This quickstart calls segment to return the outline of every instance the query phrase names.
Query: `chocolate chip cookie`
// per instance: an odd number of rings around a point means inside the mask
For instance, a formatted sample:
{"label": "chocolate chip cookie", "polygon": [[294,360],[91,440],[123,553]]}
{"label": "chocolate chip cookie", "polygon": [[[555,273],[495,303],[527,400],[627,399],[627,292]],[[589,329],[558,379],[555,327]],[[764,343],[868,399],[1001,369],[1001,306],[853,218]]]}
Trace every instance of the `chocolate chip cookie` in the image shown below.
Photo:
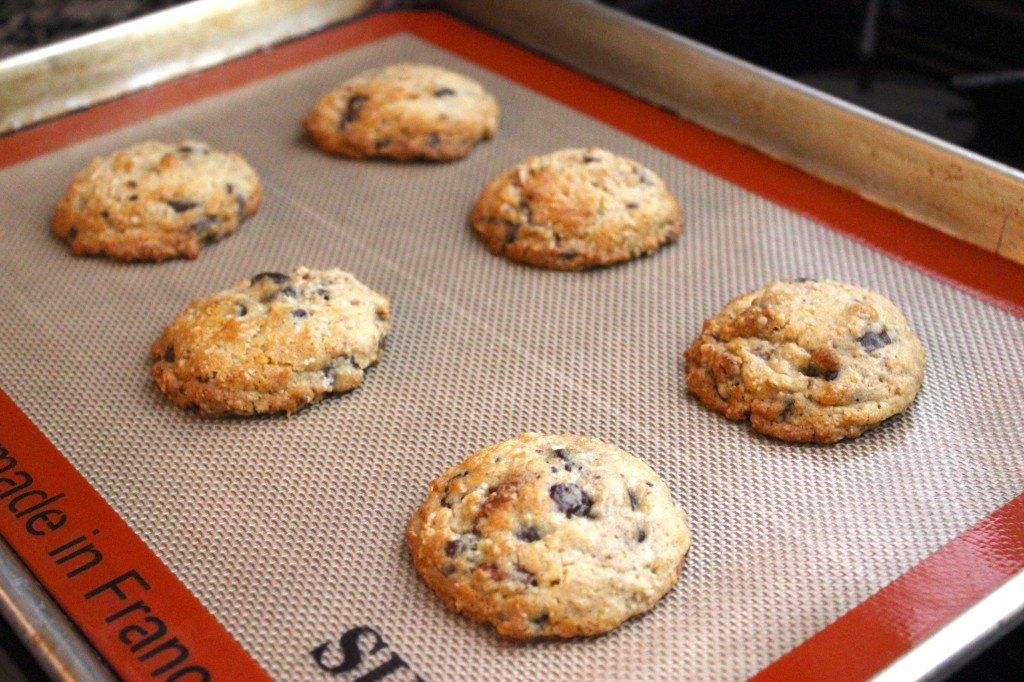
{"label": "chocolate chip cookie", "polygon": [[263,271],[233,288],[193,301],[152,346],[152,374],[160,390],[175,404],[213,415],[283,412],[291,413],[329,393],[349,390],[362,383],[365,370],[379,361],[389,326],[389,300],[339,269],[318,271],[300,267],[290,274]]}
{"label": "chocolate chip cookie", "polygon": [[440,67],[418,64],[395,64],[360,73],[321,97],[304,121],[305,127],[324,151],[352,158],[384,157],[403,161],[417,159],[448,161],[465,157],[479,141],[492,137],[497,129],[499,109],[496,99],[474,80]]}
{"label": "chocolate chip cookie", "polygon": [[52,223],[54,234],[69,242],[75,255],[104,254],[114,259],[160,261],[175,257],[196,258],[204,245],[220,240],[235,230],[241,221],[255,213],[262,200],[263,188],[255,171],[239,154],[215,150],[202,142],[187,141],[172,145],[157,141],[147,141],[103,157],[97,157],[75,176],[64,198],[58,203]]}
{"label": "chocolate chip cookie", "polygon": [[472,226],[493,253],[536,266],[562,270],[578,270],[620,262],[651,253],[680,236],[683,224],[680,207],[661,179],[651,171],[637,163],[602,149],[592,147],[585,149],[566,149],[527,159],[496,177],[482,191],[471,215]]}
{"label": "chocolate chip cookie", "polygon": [[649,610],[676,582],[691,540],[684,511],[674,504],[668,488],[646,464],[620,449],[583,436],[525,433],[513,439],[482,449],[432,482],[426,503],[411,519],[406,535],[416,569],[448,608],[479,623],[492,624],[500,635],[515,639],[593,635],[609,631],[630,617]]}
{"label": "chocolate chip cookie", "polygon": [[733,420],[749,419],[754,429],[782,440],[827,443],[854,437],[905,410],[916,396],[923,380],[926,358],[925,349],[901,312],[885,296],[853,285],[832,281],[797,280],[775,282],[731,301],[719,314],[705,321],[702,332],[685,353],[688,387],[705,405]]}

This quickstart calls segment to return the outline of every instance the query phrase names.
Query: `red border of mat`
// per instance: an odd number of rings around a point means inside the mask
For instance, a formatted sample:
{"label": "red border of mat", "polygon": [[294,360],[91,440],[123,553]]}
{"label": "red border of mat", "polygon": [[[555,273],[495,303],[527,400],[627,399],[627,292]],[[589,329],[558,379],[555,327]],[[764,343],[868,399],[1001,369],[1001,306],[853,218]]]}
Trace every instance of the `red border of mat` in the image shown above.
{"label": "red border of mat", "polygon": [[[1024,318],[1024,267],[936,231],[626,95],[596,81],[444,15],[431,12],[397,12],[374,15],[334,29],[0,139],[0,165],[10,165],[198,100],[400,31],[407,31],[620,129],[730,181],[818,221]],[[1024,494],[1020,495],[758,674],[756,680],[860,680],[876,673],[1024,567]],[[67,596],[34,565],[32,552],[8,537],[8,529],[0,524],[10,543],[103,654],[109,657],[108,644],[96,638],[89,614],[68,606]],[[41,441],[28,444],[38,456],[54,458],[67,483],[74,478],[99,518],[114,513],[40,433]],[[152,570],[161,569],[170,587],[185,589],[119,518],[109,520],[135,540],[125,557],[138,564],[140,552]],[[191,595],[175,607],[200,632],[227,633]],[[227,663],[239,655],[251,661],[235,642],[227,650],[222,643],[204,651]],[[0,393],[0,428],[25,417]],[[228,666],[235,676],[240,669]]]}
{"label": "red border of mat", "polygon": [[[0,391],[0,515],[0,533],[112,668],[125,680],[151,680],[150,673],[173,661],[177,653],[171,648],[145,656],[173,638],[188,650],[188,658],[159,677],[199,665],[215,680],[270,680],[266,674],[132,530],[4,392]],[[131,647],[160,630],[153,619],[160,619],[168,633],[133,651]],[[21,492],[6,494],[13,486],[31,481]],[[180,679],[195,682],[198,674],[183,674]],[[41,504],[36,511],[16,517],[17,510],[29,510]],[[35,514],[53,513],[32,522]],[[139,601],[144,606],[124,612]],[[47,531],[47,523],[58,527]],[[98,556],[95,566],[88,566]],[[19,500],[23,492],[29,496]]]}

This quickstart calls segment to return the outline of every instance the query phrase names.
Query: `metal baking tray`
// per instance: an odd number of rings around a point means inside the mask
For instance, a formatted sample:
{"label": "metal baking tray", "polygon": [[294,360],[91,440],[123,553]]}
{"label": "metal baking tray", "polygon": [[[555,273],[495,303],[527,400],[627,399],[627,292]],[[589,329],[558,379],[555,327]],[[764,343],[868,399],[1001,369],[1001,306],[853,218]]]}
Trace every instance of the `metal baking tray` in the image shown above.
{"label": "metal baking tray", "polygon": [[[635,96],[929,226],[1010,260],[1024,263],[1024,227],[1020,217],[1021,174],[682,38],[589,2],[566,0],[555,2],[437,2],[443,11],[536,51]],[[79,39],[0,62],[0,82],[9,96],[0,105],[3,129],[20,144],[6,147],[25,160],[50,149],[44,135],[32,136],[45,121],[79,110],[96,110],[101,104],[162,83],[177,83],[188,91],[191,75],[229,60],[317,30],[362,13],[394,9],[394,3],[314,2],[266,3],[237,1],[193,3]],[[5,546],[0,571],[4,613],[56,679],[99,679],[110,672],[56,606],[48,603],[18,560]],[[935,677],[1020,615],[1024,600],[1024,583],[1019,575],[992,593],[988,588],[968,605],[969,609],[935,634],[916,633],[907,652],[878,675],[885,680]],[[1022,287],[1021,270],[980,259],[1002,275],[1004,288]],[[271,63],[300,64],[303,58],[273,50],[262,55]],[[987,291],[983,282],[968,280],[967,285]],[[929,231],[921,229],[916,239],[930,241]],[[603,114],[597,112],[615,127],[614,113]],[[957,280],[932,262],[939,275]]]}
{"label": "metal baking tray", "polygon": [[6,95],[0,106],[0,132],[15,130],[53,116],[175,78],[371,10],[407,5],[435,6],[556,59],[576,69],[924,223],[1018,262],[1024,262],[1024,211],[1021,204],[1024,173],[802,85],[589,0],[448,0],[402,3],[361,0],[291,0],[269,4],[245,0],[196,1],[128,23],[0,62],[0,80]]}

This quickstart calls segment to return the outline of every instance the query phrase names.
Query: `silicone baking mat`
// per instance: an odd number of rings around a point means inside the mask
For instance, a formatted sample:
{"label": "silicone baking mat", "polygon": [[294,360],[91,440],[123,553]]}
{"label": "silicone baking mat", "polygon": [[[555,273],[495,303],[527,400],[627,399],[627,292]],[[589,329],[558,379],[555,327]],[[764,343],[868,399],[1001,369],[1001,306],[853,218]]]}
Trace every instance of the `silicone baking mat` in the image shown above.
{"label": "silicone baking mat", "polygon": [[[400,32],[0,170],[5,207],[0,216],[0,386],[86,480],[273,679],[326,679],[733,680],[753,676],[1011,501],[1024,491],[1024,324],[1019,318],[638,139],[411,34]],[[404,544],[404,527],[433,478],[477,449],[526,430],[581,433],[621,446],[653,466],[689,514],[695,541],[677,587],[649,613],[600,638],[513,645],[445,610],[416,575]],[[881,291],[900,305],[929,351],[925,386],[910,410],[859,438],[826,447],[776,442],[708,411],[686,393],[680,356],[705,319],[732,297],[779,278],[836,278]],[[360,388],[287,417],[207,420],[174,407],[158,392],[148,374],[148,346],[189,301],[261,271],[299,266],[345,268],[393,300],[393,326],[386,353]],[[468,212],[486,180],[528,155],[592,143],[637,160],[663,177],[682,204],[687,224],[680,242],[637,262],[584,273],[549,272],[492,257],[467,227]],[[125,265],[100,258],[75,258],[47,229],[52,210],[74,172],[93,157],[150,137],[172,141],[194,138],[243,153],[261,174],[267,196],[257,216],[193,261]],[[324,155],[312,146],[298,123],[321,92],[362,69],[398,61],[435,63],[475,77],[497,96],[503,109],[499,134],[453,164],[354,162]],[[136,579],[121,576],[90,586],[94,605],[111,630],[142,613],[109,619],[129,604]],[[171,658],[139,659],[126,651],[138,674],[167,678],[184,668],[152,669]]]}

